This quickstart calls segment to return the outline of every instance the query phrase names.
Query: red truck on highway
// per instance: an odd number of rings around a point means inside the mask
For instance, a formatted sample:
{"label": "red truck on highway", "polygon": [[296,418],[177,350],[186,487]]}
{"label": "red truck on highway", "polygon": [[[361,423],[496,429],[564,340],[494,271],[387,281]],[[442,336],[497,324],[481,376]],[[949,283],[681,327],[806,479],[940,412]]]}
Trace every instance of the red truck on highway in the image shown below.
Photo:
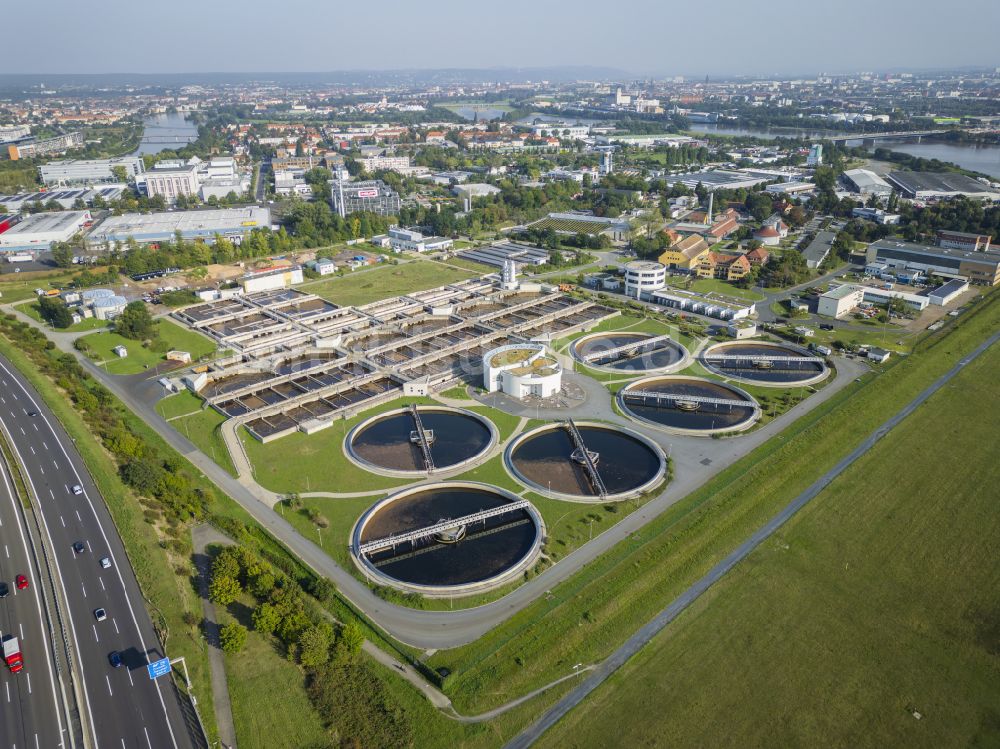
{"label": "red truck on highway", "polygon": [[20,649],[17,637],[11,637],[3,641],[3,654],[5,662],[12,673],[17,673],[23,669],[23,658]]}

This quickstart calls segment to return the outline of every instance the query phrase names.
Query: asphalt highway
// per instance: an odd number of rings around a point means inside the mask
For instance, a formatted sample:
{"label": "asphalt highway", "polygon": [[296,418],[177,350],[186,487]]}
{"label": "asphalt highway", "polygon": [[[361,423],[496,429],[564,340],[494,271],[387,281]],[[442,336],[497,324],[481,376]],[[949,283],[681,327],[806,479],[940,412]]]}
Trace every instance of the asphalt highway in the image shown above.
{"label": "asphalt highway", "polygon": [[[40,505],[43,529],[53,553],[54,574],[62,583],[68,605],[69,633],[83,675],[81,712],[86,713],[94,746],[103,748],[184,749],[194,746],[176,688],[168,676],[150,681],[145,665],[164,656],[143,601],[141,592],[109,512],[68,435],[38,395],[10,363],[0,357],[0,417],[27,472],[27,479]],[[112,651],[120,652],[124,666],[114,669],[108,659]],[[98,622],[94,610],[104,608],[107,618]],[[106,556],[112,564],[105,570],[99,562]],[[78,554],[72,547],[79,540],[84,550]],[[73,486],[80,485],[84,491],[76,496]]]}
{"label": "asphalt highway", "polygon": [[[57,680],[42,601],[38,586],[39,578],[19,503],[8,477],[4,471],[0,484],[0,579],[9,589],[7,597],[0,600],[0,634],[4,639],[11,636],[18,638],[24,663],[22,671],[12,674],[5,665],[0,665],[0,748],[13,749],[21,747],[61,747],[67,727],[57,689]],[[28,579],[28,587],[19,591],[15,584],[15,576],[23,574]]]}

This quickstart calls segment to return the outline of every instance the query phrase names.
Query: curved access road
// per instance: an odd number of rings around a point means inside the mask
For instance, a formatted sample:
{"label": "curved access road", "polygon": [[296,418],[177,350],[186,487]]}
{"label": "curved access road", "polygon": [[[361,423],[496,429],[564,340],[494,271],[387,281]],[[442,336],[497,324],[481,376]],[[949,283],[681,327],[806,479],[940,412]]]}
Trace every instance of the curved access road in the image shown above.
{"label": "curved access road", "polygon": [[[81,710],[87,714],[91,746],[131,749],[190,749],[199,745],[171,678],[148,679],[146,664],[165,655],[144,605],[142,594],[109,512],[67,433],[24,377],[5,359],[0,356],[0,419],[12,437],[12,447],[23,467],[30,492],[37,498],[44,535],[52,552],[53,572],[62,585],[68,609],[69,636],[82,673]],[[115,669],[109,664],[109,653],[120,652],[124,666]],[[98,622],[94,610],[104,608],[107,618]],[[108,557],[111,567],[103,568],[98,560]],[[81,553],[72,548],[77,540],[84,546]],[[77,495],[72,488],[78,484],[83,490]]]}
{"label": "curved access road", "polygon": [[872,448],[875,444],[972,362],[1000,339],[1000,332],[997,332],[960,361],[896,414],[871,433],[862,443],[774,516],[769,521],[702,577],[694,583],[601,663],[585,681],[562,698],[537,721],[507,744],[505,749],[525,749],[533,744],[541,735],[581,702],[696,600],[781,527],[797,512],[812,500],[849,467]]}

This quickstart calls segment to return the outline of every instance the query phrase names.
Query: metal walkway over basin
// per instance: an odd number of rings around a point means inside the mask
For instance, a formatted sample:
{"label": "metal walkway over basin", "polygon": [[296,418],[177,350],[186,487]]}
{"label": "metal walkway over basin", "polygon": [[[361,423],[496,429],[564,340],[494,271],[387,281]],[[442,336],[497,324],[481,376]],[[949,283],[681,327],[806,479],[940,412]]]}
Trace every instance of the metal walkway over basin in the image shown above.
{"label": "metal walkway over basin", "polygon": [[580,463],[586,470],[595,490],[602,499],[609,493],[597,469],[594,458],[597,454],[588,450],[578,429],[572,419],[568,419],[562,423],[570,436],[575,448],[573,456],[579,455],[581,459]]}
{"label": "metal walkway over basin", "polygon": [[809,362],[816,363],[820,361],[820,357],[810,356],[789,356],[758,354],[748,355],[717,355],[707,354],[704,358],[706,362],[722,362],[722,363],[743,361],[750,362]]}
{"label": "metal walkway over basin", "polygon": [[358,548],[359,553],[366,554],[388,548],[392,548],[400,544],[414,541],[478,522],[514,511],[524,509],[530,506],[530,502],[526,500],[520,500],[454,519],[445,520],[433,525],[400,534],[377,539],[360,544]]}
{"label": "metal walkway over basin", "polygon": [[416,404],[410,405],[410,412],[415,423],[417,440],[422,453],[426,471],[430,473],[434,471],[435,467],[430,447],[430,442],[431,438],[424,427]]}
{"label": "metal walkway over basin", "polygon": [[622,394],[623,399],[648,400],[654,401],[653,405],[660,406],[671,405],[676,407],[680,402],[725,406],[754,407],[754,403],[747,400],[730,399],[693,395],[687,395],[655,391],[635,390],[624,390]]}
{"label": "metal walkway over basin", "polygon": [[608,350],[592,352],[587,354],[582,357],[583,361],[587,363],[591,363],[602,360],[608,360],[608,361],[620,359],[630,355],[638,355],[648,348],[654,347],[662,342],[671,340],[669,335],[661,335],[654,337],[640,340],[625,344]]}

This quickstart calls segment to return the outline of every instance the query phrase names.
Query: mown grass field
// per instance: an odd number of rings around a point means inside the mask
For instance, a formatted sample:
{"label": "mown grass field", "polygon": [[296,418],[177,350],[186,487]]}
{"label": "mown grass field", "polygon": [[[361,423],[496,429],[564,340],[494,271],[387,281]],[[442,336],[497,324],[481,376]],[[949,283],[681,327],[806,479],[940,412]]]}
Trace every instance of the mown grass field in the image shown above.
{"label": "mown grass field", "polygon": [[221,425],[227,418],[212,408],[206,408],[193,414],[177,418],[170,422],[175,429],[186,437],[200,450],[234,477],[237,475],[235,467],[220,430]]}
{"label": "mown grass field", "polygon": [[671,508],[643,530],[592,563],[566,583],[555,587],[549,596],[529,606],[473,644],[436,654],[429,660],[433,667],[447,666],[454,673],[446,689],[459,709],[478,710],[501,704],[566,673],[577,662],[595,662],[606,655],[690,584],[843,456],[869,432],[901,408],[1000,324],[1000,307],[995,296],[949,331],[932,335],[916,355],[899,362],[884,375],[854,383],[787,429],[780,438],[765,444]]}
{"label": "mown grass field", "polygon": [[443,285],[481,274],[433,262],[417,260],[396,265],[384,265],[371,270],[362,270],[337,278],[304,284],[302,290],[323,297],[340,306],[362,305],[374,301]]}
{"label": "mown grass field", "polygon": [[202,399],[188,390],[185,390],[161,399],[157,403],[155,408],[158,413],[166,419],[170,419],[189,414],[201,410],[203,403]]}
{"label": "mown grass field", "polygon": [[[1000,683],[997,658],[1000,653],[1000,558],[997,552],[1000,524],[996,492],[983,489],[1000,485],[1000,467],[993,448],[1000,411],[995,384],[1000,376],[1000,347],[994,346],[871,450],[540,741],[543,747],[672,746],[794,746],[907,747],[996,746],[1000,740]],[[621,715],[642,715],[642,720],[615,720]]]}
{"label": "mown grass field", "polygon": [[[136,374],[165,361],[165,352],[169,350],[180,350],[190,352],[193,361],[216,350],[215,343],[199,333],[183,328],[168,320],[160,320],[155,323],[159,340],[162,342],[158,350],[143,347],[140,341],[128,339],[110,331],[87,335],[83,339],[90,347],[89,353],[108,373],[118,375]],[[125,358],[120,358],[112,351],[118,344],[126,347],[128,354]]]}

